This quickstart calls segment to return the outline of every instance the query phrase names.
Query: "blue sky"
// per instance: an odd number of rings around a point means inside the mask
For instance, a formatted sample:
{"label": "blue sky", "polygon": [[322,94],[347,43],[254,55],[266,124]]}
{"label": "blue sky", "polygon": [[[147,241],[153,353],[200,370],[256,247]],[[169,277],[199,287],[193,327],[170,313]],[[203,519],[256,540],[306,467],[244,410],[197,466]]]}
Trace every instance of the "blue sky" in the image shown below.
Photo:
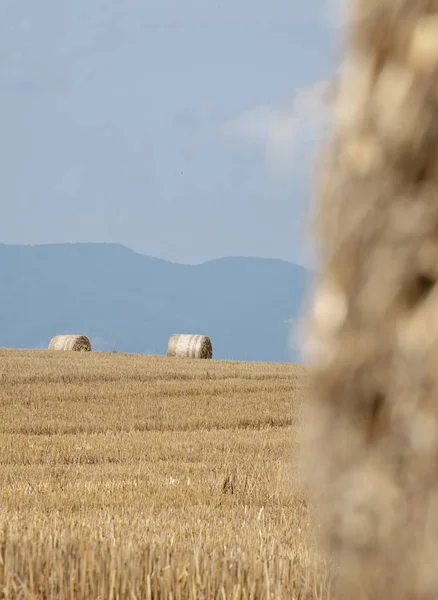
{"label": "blue sky", "polygon": [[196,263],[222,256],[253,256],[276,257],[304,264],[310,264],[307,227],[312,176],[312,153],[321,134],[320,84],[334,69],[337,31],[333,27],[331,5],[322,0],[0,0],[0,141],[2,218],[0,222],[0,241],[5,243],[98,242],[120,242],[140,252],[179,262]]}

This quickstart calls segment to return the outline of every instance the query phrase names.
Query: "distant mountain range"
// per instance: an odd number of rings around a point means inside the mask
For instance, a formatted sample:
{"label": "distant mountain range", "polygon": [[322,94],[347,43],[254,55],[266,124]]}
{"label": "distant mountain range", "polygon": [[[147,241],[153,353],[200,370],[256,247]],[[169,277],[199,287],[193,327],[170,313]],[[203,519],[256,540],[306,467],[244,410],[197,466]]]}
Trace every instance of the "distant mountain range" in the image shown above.
{"label": "distant mountain range", "polygon": [[300,316],[313,273],[305,268],[282,260],[255,258],[223,258],[192,266],[179,264],[138,254],[119,244],[56,244],[33,246],[0,244],[0,347],[45,348],[53,335],[65,333],[85,333],[91,338],[93,350],[156,354],[165,354],[169,337],[173,333],[199,333],[209,335],[213,344],[214,358],[255,361],[296,362],[300,360],[298,349],[291,344],[291,323]]}

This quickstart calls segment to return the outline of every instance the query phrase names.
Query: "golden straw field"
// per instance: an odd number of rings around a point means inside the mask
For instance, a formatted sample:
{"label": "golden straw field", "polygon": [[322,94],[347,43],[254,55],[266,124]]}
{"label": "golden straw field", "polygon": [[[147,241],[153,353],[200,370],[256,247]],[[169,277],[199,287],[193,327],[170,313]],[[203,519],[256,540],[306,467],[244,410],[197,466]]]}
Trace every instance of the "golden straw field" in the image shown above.
{"label": "golden straw field", "polygon": [[195,360],[117,354],[8,350],[0,350],[0,598],[77,599],[225,599],[330,598],[329,572],[314,550],[309,509],[297,472],[297,434],[306,379],[304,366]]}

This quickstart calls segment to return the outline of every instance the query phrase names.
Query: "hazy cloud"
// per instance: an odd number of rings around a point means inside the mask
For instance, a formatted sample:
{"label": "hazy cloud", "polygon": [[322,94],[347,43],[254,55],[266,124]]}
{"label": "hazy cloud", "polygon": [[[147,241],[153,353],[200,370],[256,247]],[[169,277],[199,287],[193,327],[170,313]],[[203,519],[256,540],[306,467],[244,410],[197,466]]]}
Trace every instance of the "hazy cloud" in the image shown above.
{"label": "hazy cloud", "polygon": [[296,92],[292,102],[279,107],[264,105],[253,108],[226,122],[222,127],[222,134],[229,136],[241,143],[259,146],[265,152],[265,164],[268,171],[273,175],[278,177],[287,176],[293,168],[293,160],[299,137],[305,141],[321,138],[326,117],[325,108],[325,98],[328,87],[327,82],[319,82],[314,85]]}
{"label": "hazy cloud", "polygon": [[324,0],[322,15],[323,17],[323,22],[331,28],[338,29],[344,29],[351,17],[351,0]]}

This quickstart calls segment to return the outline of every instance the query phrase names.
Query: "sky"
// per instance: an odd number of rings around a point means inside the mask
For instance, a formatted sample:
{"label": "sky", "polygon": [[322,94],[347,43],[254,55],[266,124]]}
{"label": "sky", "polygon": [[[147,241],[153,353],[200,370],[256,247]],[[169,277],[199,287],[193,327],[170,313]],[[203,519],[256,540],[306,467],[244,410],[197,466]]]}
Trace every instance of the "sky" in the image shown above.
{"label": "sky", "polygon": [[313,260],[309,233],[314,156],[322,137],[324,121],[324,84],[335,68],[337,38],[334,3],[323,0],[50,0],[0,0],[0,196],[1,200],[0,243],[27,244],[70,242],[118,242],[144,254],[191,264],[225,256],[251,256],[279,258],[310,266]]}

